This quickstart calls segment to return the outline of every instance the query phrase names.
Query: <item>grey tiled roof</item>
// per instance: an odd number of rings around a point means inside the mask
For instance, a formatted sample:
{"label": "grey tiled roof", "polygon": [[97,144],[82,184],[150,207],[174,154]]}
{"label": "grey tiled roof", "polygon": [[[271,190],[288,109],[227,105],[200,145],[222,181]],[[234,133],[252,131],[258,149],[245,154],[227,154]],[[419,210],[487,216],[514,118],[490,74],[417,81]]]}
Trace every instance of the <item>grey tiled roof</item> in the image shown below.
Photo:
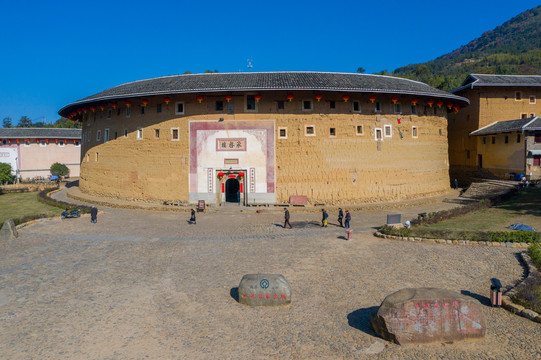
{"label": "grey tiled roof", "polygon": [[477,135],[475,136],[493,134],[506,132],[528,130],[541,130],[541,117],[530,117],[532,118],[516,119],[517,120],[501,121],[495,122],[491,124],[480,129],[474,131],[469,134],[471,135]]}
{"label": "grey tiled roof", "polygon": [[287,91],[302,90],[327,91],[349,93],[357,92],[368,93],[404,94],[457,100],[465,104],[470,103],[467,99],[433,88],[426,84],[408,79],[387,76],[351,73],[303,72],[262,72],[258,73],[216,73],[192,74],[169,76],[131,82],[111,88],[67,105],[60,110],[59,114],[64,115],[82,105],[124,98],[158,95],[189,93],[248,91],[261,91],[282,90]]}
{"label": "grey tiled roof", "polygon": [[455,93],[461,90],[469,88],[488,86],[533,87],[541,86],[541,75],[502,75],[480,74],[470,74],[465,80],[460,87],[450,90],[451,93]]}
{"label": "grey tiled roof", "polygon": [[81,139],[82,129],[60,128],[0,128],[0,139],[5,138],[46,138],[71,139]]}

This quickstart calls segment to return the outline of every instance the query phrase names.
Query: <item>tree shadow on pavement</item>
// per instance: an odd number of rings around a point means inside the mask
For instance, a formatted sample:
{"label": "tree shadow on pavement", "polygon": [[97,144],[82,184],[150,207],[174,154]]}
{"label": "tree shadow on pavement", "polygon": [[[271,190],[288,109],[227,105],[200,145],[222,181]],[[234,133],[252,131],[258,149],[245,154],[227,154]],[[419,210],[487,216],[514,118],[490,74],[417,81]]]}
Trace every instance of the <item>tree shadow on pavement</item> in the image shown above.
{"label": "tree shadow on pavement", "polygon": [[370,316],[376,314],[380,306],[373,306],[366,308],[362,308],[352,312],[347,315],[348,323],[350,326],[366,333],[373,336],[376,336],[370,325]]}
{"label": "tree shadow on pavement", "polygon": [[491,303],[489,298],[488,297],[465,290],[461,290],[461,294],[467,296],[471,297],[479,301],[482,305],[491,306]]}
{"label": "tree shadow on pavement", "polygon": [[237,287],[233,287],[235,288],[231,288],[230,292],[230,296],[237,302],[239,302],[239,288]]}
{"label": "tree shadow on pavement", "polygon": [[76,181],[71,181],[67,183],[66,184],[65,186],[66,188],[77,187],[79,186],[79,180],[74,180]]}

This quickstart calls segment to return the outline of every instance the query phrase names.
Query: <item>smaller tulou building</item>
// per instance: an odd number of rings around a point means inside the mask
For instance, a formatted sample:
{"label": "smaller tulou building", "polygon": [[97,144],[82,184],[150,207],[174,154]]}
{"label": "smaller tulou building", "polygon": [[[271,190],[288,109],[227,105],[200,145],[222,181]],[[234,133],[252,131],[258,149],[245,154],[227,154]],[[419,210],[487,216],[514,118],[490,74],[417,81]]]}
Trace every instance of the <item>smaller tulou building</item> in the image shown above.
{"label": "smaller tulou building", "polygon": [[332,204],[405,200],[440,193],[449,189],[447,130],[447,115],[457,112],[469,103],[465,98],[435,89],[423,83],[394,77],[362,74],[311,72],[269,72],[265,73],[218,73],[169,76],[127,83],[74,102],[60,109],[58,114],[83,123],[80,189],[88,193],[125,199],[195,202],[200,200],[219,205],[229,202],[243,204],[319,203]]}
{"label": "smaller tulou building", "polygon": [[66,165],[70,171],[70,177],[78,177],[80,172],[81,136],[81,129],[49,128],[0,128],[0,162],[11,164],[13,174],[22,180],[30,180],[36,178],[47,178],[50,174],[50,168],[52,164],[58,162]]}

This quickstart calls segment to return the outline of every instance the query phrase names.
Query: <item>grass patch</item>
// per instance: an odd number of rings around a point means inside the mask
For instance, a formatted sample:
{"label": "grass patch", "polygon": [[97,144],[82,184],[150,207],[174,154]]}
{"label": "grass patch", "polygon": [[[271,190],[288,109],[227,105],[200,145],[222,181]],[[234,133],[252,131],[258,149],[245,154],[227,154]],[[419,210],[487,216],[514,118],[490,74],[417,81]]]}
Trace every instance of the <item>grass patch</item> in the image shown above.
{"label": "grass patch", "polygon": [[46,217],[58,216],[64,211],[60,208],[45,204],[39,201],[38,196],[39,192],[27,192],[25,193],[12,193],[0,195],[0,225],[4,223],[7,219],[13,219],[17,224],[37,218]]}

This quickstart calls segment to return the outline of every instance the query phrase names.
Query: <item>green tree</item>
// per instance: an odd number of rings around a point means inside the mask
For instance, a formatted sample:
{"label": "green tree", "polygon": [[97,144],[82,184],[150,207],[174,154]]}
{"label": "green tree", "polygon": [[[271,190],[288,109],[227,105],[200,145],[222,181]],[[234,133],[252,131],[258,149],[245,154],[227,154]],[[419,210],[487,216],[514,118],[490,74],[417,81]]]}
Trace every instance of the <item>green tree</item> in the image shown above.
{"label": "green tree", "polygon": [[9,117],[5,117],[3,120],[3,128],[11,128],[12,126],[12,119]]}
{"label": "green tree", "polygon": [[10,164],[4,163],[0,163],[0,184],[12,183],[13,181],[13,177],[11,174],[12,169]]}
{"label": "green tree", "polygon": [[53,164],[52,164],[50,168],[50,171],[51,175],[64,176],[68,175],[69,174],[69,170],[67,166],[63,164],[57,162]]}
{"label": "green tree", "polygon": [[17,127],[32,127],[33,124],[31,119],[30,118],[26,116],[22,116],[18,123]]}
{"label": "green tree", "polygon": [[358,73],[365,73],[366,70],[362,67],[358,67],[357,72]]}
{"label": "green tree", "polygon": [[66,118],[63,117],[59,119],[52,125],[55,128],[81,128],[81,123],[80,123],[76,121],[72,121]]}

